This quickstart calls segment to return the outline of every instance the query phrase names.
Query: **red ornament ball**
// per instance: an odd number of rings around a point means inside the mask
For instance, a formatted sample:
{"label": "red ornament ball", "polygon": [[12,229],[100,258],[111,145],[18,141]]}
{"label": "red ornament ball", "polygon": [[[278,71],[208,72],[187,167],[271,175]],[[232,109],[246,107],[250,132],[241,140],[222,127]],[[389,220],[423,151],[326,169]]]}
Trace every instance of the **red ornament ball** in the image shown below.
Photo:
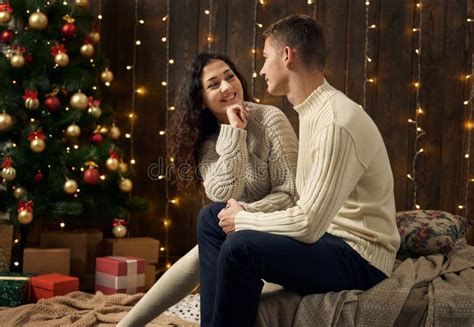
{"label": "red ornament ball", "polygon": [[63,25],[61,32],[64,37],[73,37],[75,36],[77,31],[77,27],[72,23],[65,23],[67,24]]}
{"label": "red ornament ball", "polygon": [[91,185],[97,184],[100,178],[100,176],[99,172],[96,168],[92,167],[89,167],[89,168],[85,170],[83,177],[84,182]]}
{"label": "red ornament ball", "polygon": [[12,39],[14,34],[13,31],[9,30],[4,30],[1,34],[0,38],[2,42],[7,44],[11,42]]}
{"label": "red ornament ball", "polygon": [[35,182],[39,183],[42,179],[43,177],[43,173],[40,171],[39,171],[35,174],[34,178]]}
{"label": "red ornament ball", "polygon": [[103,134],[95,133],[94,133],[91,138],[91,139],[93,143],[98,144],[102,143],[104,139],[102,135]]}
{"label": "red ornament ball", "polygon": [[54,112],[58,111],[61,107],[61,103],[58,97],[56,96],[51,96],[47,98],[46,99],[44,102],[46,107],[50,112]]}

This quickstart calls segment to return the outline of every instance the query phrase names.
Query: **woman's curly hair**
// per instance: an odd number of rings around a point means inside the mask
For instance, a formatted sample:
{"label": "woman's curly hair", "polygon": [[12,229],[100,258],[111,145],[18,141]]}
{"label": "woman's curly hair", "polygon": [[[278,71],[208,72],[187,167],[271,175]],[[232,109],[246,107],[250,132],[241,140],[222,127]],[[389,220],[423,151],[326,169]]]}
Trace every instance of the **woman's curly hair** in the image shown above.
{"label": "woman's curly hair", "polygon": [[176,110],[171,120],[170,131],[170,136],[168,146],[168,152],[174,159],[174,165],[173,169],[178,190],[189,193],[202,189],[202,178],[199,173],[198,166],[200,159],[200,154],[202,146],[209,136],[218,132],[219,125],[217,119],[209,109],[205,108],[203,102],[201,77],[203,69],[210,61],[219,60],[225,62],[241,82],[245,101],[250,101],[247,89],[247,83],[232,61],[224,55],[204,52],[197,55],[186,71],[178,89],[175,101],[175,106]]}

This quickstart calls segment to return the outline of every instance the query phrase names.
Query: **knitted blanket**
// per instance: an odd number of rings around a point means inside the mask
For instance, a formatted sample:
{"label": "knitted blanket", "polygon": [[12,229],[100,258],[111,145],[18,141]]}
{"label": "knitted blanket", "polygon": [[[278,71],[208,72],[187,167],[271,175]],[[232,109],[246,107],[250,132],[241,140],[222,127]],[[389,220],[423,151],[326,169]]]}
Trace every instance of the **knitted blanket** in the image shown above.
{"label": "knitted blanket", "polygon": [[[0,308],[0,326],[23,326],[27,327],[48,326],[74,326],[78,327],[87,326],[115,326],[135,304],[139,301],[143,294],[130,295],[124,294],[105,295],[98,291],[95,295],[82,292],[74,292],[64,296],[60,296],[48,299],[39,300],[36,304],[29,304],[14,308]],[[162,327],[166,326],[197,327],[198,324],[183,320],[178,317],[162,314],[146,326],[157,326]]]}
{"label": "knitted blanket", "polygon": [[467,245],[464,239],[458,241],[454,249],[446,256],[439,254],[420,257],[416,259],[407,259],[399,264],[390,277],[366,292],[358,291],[346,291],[334,293],[312,295],[304,296],[298,307],[294,322],[294,326],[433,326],[474,326],[474,247]]}

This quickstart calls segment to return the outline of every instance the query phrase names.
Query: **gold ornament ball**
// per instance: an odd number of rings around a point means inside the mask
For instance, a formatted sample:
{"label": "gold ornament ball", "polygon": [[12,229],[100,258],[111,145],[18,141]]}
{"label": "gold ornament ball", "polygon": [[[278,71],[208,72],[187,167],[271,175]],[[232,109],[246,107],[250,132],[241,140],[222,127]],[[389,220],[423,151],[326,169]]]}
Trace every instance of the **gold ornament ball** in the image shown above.
{"label": "gold ornament ball", "polygon": [[64,191],[68,194],[72,194],[76,193],[77,189],[78,189],[78,185],[76,181],[74,180],[68,179],[65,183],[63,187]]}
{"label": "gold ornament ball", "polygon": [[0,24],[5,24],[9,23],[9,22],[11,19],[11,14],[7,11],[1,11],[0,14]]}
{"label": "gold ornament ball", "polygon": [[27,211],[27,210],[23,210],[18,213],[18,221],[22,224],[30,224],[33,219],[33,213]]}
{"label": "gold ornament ball", "polygon": [[121,191],[126,192],[130,192],[133,186],[132,180],[125,178],[119,182],[119,187]]}
{"label": "gold ornament ball", "polygon": [[98,44],[100,42],[100,38],[101,38],[99,33],[97,32],[91,32],[89,35],[89,36],[91,40],[94,44]]}
{"label": "gold ornament ball", "polygon": [[15,168],[11,167],[6,167],[2,169],[2,171],[1,175],[4,180],[9,181],[10,181],[16,178],[16,172]]}
{"label": "gold ornament ball", "polygon": [[30,110],[34,110],[38,108],[40,103],[38,99],[28,98],[25,101],[25,107]]}
{"label": "gold ornament ball", "polygon": [[12,126],[13,125],[13,121],[12,117],[8,114],[4,112],[5,113],[0,113],[0,132],[8,131]]}
{"label": "gold ornament ball", "polygon": [[122,161],[119,165],[119,172],[123,174],[127,173],[128,169],[128,164],[127,164],[123,162]]}
{"label": "gold ornament ball", "polygon": [[113,140],[118,140],[121,134],[121,132],[119,128],[114,125],[110,128],[108,136]]}
{"label": "gold ornament ball", "polygon": [[87,0],[75,0],[75,5],[78,7],[85,8],[89,6],[89,1]]}
{"label": "gold ornament ball", "polygon": [[80,49],[80,53],[85,57],[92,57],[94,53],[94,48],[92,44],[83,44]]}
{"label": "gold ornament ball", "polygon": [[106,161],[106,165],[107,169],[111,171],[115,171],[119,169],[119,165],[120,163],[118,159],[110,157]]}
{"label": "gold ornament ball", "polygon": [[88,105],[88,100],[87,96],[83,93],[82,92],[78,92],[74,94],[73,94],[70,100],[70,105],[75,109],[83,110],[87,109]]}
{"label": "gold ornament ball", "polygon": [[25,65],[25,61],[24,57],[20,54],[16,54],[12,56],[10,60],[11,65],[15,68],[21,68]]}
{"label": "gold ornament ball", "polygon": [[26,188],[22,187],[17,187],[13,190],[13,194],[16,199],[20,199],[27,194],[27,192]]}
{"label": "gold ornament ball", "polygon": [[106,70],[102,72],[100,77],[103,82],[107,82],[111,83],[113,80],[114,76],[113,74],[110,70],[106,69]]}
{"label": "gold ornament ball", "polygon": [[45,148],[45,144],[44,140],[38,139],[33,139],[30,143],[30,147],[33,152],[38,153],[43,152]]}
{"label": "gold ornament ball", "polygon": [[35,12],[29,16],[28,22],[32,29],[37,30],[43,30],[47,28],[48,24],[48,19],[46,15],[44,13],[40,12]]}
{"label": "gold ornament ball", "polygon": [[113,231],[112,231],[114,236],[118,238],[122,238],[126,236],[127,232],[127,230],[126,226],[121,225],[117,225],[113,227]]}
{"label": "gold ornament ball", "polygon": [[62,67],[66,66],[69,62],[69,57],[66,53],[62,53],[62,52],[56,55],[54,59],[55,63],[59,66]]}
{"label": "gold ornament ball", "polygon": [[102,112],[100,108],[101,107],[95,106],[91,106],[90,108],[89,106],[88,112],[90,115],[96,118],[98,118],[100,117]]}
{"label": "gold ornament ball", "polygon": [[66,135],[69,137],[73,137],[72,138],[80,136],[81,132],[81,130],[79,126],[75,124],[71,124],[70,127],[69,125],[66,131]]}

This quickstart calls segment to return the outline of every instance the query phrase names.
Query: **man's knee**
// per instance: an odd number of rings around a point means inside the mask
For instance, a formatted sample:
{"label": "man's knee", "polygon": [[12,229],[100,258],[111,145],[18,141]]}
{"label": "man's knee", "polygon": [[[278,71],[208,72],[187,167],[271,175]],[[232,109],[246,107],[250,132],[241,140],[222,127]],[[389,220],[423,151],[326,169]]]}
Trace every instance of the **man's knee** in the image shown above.
{"label": "man's knee", "polygon": [[220,256],[223,259],[232,259],[232,261],[240,261],[243,259],[248,259],[252,252],[253,244],[252,240],[256,235],[255,231],[246,230],[235,232],[227,236],[226,240],[221,247]]}

